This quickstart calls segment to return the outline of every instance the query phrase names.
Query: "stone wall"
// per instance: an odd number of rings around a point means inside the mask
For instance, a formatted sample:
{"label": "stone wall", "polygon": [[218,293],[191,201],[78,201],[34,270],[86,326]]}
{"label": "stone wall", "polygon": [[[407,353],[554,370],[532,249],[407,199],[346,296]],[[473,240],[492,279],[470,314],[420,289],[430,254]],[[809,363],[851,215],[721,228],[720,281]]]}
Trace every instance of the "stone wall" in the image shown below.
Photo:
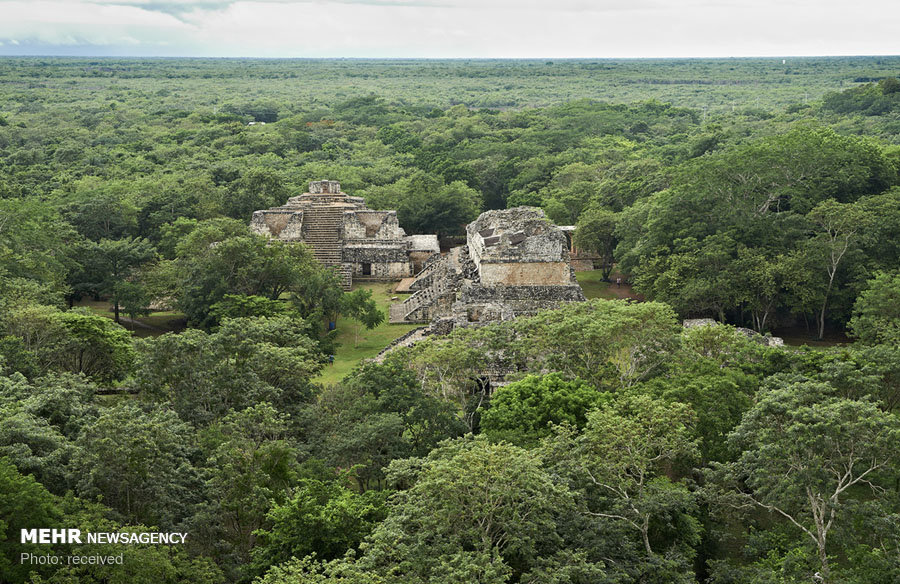
{"label": "stone wall", "polygon": [[451,308],[452,316],[456,326],[464,327],[500,320],[508,320],[519,316],[535,314],[541,310],[553,308],[565,303],[585,301],[585,297],[580,286],[499,286],[490,287],[468,284],[463,286],[458,295],[458,299]]}
{"label": "stone wall", "polygon": [[344,246],[342,254],[343,262],[350,263],[397,263],[402,262],[409,263],[407,253],[404,247],[400,246],[393,242],[387,241],[382,243],[376,242],[355,242]]}
{"label": "stone wall", "polygon": [[462,287],[459,296],[459,300],[464,303],[500,302],[517,301],[529,302],[538,305],[542,305],[553,302],[579,302],[587,300],[580,286],[499,286],[495,287],[475,286]]}
{"label": "stone wall", "polygon": [[411,266],[411,274],[414,275],[419,273],[423,268],[425,264],[435,253],[430,251],[409,251],[409,258]]}
{"label": "stone wall", "polygon": [[411,273],[410,262],[405,247],[394,241],[386,241],[382,242],[354,242],[343,247],[342,256],[342,261],[352,265],[354,278],[359,277],[368,277],[382,279],[398,279],[409,277]]}
{"label": "stone wall", "polygon": [[571,261],[572,268],[576,271],[590,271],[594,270],[594,263],[593,259],[573,258]]}
{"label": "stone wall", "polygon": [[480,268],[480,279],[482,284],[488,286],[498,285],[515,286],[566,286],[570,284],[570,274],[569,265],[564,262],[552,262],[490,263],[482,261]]}
{"label": "stone wall", "polygon": [[327,180],[321,180],[319,181],[311,181],[309,184],[309,193],[314,194],[337,194],[341,193],[339,181]]}
{"label": "stone wall", "polygon": [[400,226],[395,211],[361,211],[346,212],[343,219],[342,230],[342,239],[347,240],[372,239],[401,239],[407,236]]}
{"label": "stone wall", "polygon": [[[396,262],[382,263],[367,262],[363,263],[351,263],[353,279],[365,279],[369,278],[379,280],[398,280],[410,276],[410,267],[408,262]],[[369,273],[366,274],[365,264],[369,264]]]}
{"label": "stone wall", "polygon": [[518,207],[512,209],[485,212],[475,221],[467,226],[467,245],[473,261],[479,266],[484,262],[507,263],[569,262],[567,238],[561,229],[549,221],[542,210],[531,207]]}
{"label": "stone wall", "polygon": [[300,240],[302,236],[303,215],[302,211],[282,210],[254,211],[250,225],[251,231],[258,234],[283,240]]}

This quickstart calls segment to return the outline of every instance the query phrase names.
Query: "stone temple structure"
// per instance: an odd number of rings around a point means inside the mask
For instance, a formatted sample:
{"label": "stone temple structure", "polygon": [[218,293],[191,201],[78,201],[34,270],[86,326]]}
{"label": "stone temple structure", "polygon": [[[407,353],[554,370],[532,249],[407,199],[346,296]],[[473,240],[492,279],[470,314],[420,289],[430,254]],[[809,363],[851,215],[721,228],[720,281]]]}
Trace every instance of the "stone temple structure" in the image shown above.
{"label": "stone temple structure", "polygon": [[353,278],[398,279],[417,274],[432,256],[439,253],[437,235],[407,235],[399,225],[395,210],[383,211],[367,209],[363,198],[342,193],[339,181],[322,180],[310,182],[309,192],[290,198],[284,206],[253,212],[250,226],[253,231],[281,241],[302,242],[310,246],[318,261],[339,271],[345,289],[349,289]]}
{"label": "stone temple structure", "polygon": [[390,323],[430,323],[435,332],[445,332],[455,327],[470,326],[526,315],[567,302],[585,301],[585,297],[574,276],[569,257],[569,243],[563,231],[547,219],[542,210],[530,207],[485,212],[475,221],[467,226],[467,245],[454,248],[445,256],[433,256],[409,287],[414,292],[406,301],[390,306]]}

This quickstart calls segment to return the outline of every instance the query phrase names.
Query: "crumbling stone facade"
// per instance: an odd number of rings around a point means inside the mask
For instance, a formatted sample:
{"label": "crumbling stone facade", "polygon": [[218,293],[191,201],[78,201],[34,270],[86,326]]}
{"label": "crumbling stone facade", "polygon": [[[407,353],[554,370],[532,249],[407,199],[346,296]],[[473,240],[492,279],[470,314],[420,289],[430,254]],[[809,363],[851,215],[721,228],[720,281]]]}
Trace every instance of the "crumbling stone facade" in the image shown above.
{"label": "crumbling stone facade", "polygon": [[467,227],[466,245],[452,249],[445,257],[430,259],[409,287],[415,293],[405,301],[391,306],[390,321],[396,323],[432,323],[432,327],[449,328],[471,326],[533,314],[543,309],[555,307],[562,303],[584,301],[585,297],[575,278],[569,259],[569,245],[565,234],[547,219],[542,210],[530,207],[520,207],[512,209],[486,212]]}
{"label": "crumbling stone facade", "polygon": [[333,266],[341,273],[345,289],[349,289],[354,278],[397,279],[411,276],[418,272],[430,257],[439,253],[437,235],[421,235],[407,236],[399,224],[395,210],[380,211],[368,209],[363,198],[342,193],[339,181],[322,180],[310,182],[309,192],[291,198],[281,207],[253,212],[250,226],[253,231],[271,238],[288,242],[303,242],[311,247],[316,258],[324,265]]}
{"label": "crumbling stone facade", "polygon": [[[763,335],[754,330],[742,327],[735,327],[735,330],[753,341],[766,346],[773,347],[779,347],[784,346],[784,340],[780,337],[771,336],[770,334]],[[719,326],[720,323],[710,318],[697,318],[695,319],[685,319],[682,324],[684,328],[693,328],[705,326]]]}

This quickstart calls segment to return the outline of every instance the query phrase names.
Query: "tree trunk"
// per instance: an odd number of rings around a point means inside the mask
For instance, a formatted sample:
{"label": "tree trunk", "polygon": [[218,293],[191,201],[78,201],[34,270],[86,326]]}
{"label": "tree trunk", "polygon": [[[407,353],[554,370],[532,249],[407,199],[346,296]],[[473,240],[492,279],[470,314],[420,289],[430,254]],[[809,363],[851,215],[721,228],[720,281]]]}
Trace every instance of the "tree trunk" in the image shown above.
{"label": "tree trunk", "polygon": [[114,304],[114,320],[116,323],[120,323],[120,309],[118,299],[115,299]]}
{"label": "tree trunk", "polygon": [[818,329],[817,340],[822,340],[824,335],[825,318],[825,314],[826,306],[824,302],[818,318]]}
{"label": "tree trunk", "polygon": [[820,570],[819,574],[821,577],[820,584],[830,584],[831,581],[830,576],[830,569],[824,543],[826,542],[820,540],[818,543],[818,554],[820,562]]}
{"label": "tree trunk", "polygon": [[647,553],[649,554],[653,553],[649,540],[648,534],[649,528],[649,515],[644,517],[644,521],[641,529],[642,537],[645,547]]}
{"label": "tree trunk", "polygon": [[824,297],[823,302],[818,319],[818,333],[817,340],[822,340],[824,335],[825,319],[827,304],[833,282],[833,278],[829,281],[829,285],[827,289]]}
{"label": "tree trunk", "polygon": [[837,268],[835,267],[829,274],[829,283],[825,293],[822,306],[819,317],[818,337],[817,340],[822,340],[824,334],[825,316],[827,304],[834,280]]}
{"label": "tree trunk", "polygon": [[610,280],[611,272],[613,271],[614,265],[612,264],[604,264],[602,271],[603,281],[609,282]]}

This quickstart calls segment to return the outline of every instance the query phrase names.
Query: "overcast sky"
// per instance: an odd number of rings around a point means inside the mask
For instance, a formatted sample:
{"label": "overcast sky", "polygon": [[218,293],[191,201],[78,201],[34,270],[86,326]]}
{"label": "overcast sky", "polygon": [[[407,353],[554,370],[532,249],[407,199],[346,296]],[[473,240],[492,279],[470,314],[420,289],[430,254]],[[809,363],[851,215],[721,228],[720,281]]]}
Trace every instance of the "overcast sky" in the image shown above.
{"label": "overcast sky", "polygon": [[900,53],[900,0],[325,0],[305,2],[288,1],[218,0],[0,0],[0,54],[163,56],[282,57],[478,57],[545,58],[838,55],[884,55]]}

